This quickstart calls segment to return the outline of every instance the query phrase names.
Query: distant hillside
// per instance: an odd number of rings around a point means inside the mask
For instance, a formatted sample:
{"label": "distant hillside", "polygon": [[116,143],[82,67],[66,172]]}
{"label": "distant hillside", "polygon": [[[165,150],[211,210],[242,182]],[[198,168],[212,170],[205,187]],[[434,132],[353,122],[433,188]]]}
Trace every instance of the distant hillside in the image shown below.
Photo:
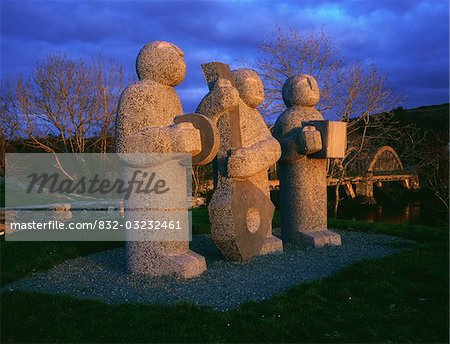
{"label": "distant hillside", "polygon": [[430,130],[444,134],[448,137],[449,127],[449,103],[444,104],[428,106],[422,106],[417,108],[411,109],[396,108],[394,112],[400,121],[401,124],[410,124],[414,123],[419,127],[425,130]]}

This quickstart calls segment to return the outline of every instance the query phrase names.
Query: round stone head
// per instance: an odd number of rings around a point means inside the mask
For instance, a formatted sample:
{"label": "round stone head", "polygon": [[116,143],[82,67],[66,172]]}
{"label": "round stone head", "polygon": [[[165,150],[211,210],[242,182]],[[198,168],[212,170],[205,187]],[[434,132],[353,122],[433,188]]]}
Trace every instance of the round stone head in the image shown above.
{"label": "round stone head", "polygon": [[157,41],[146,44],[140,51],[136,60],[136,70],[140,80],[152,80],[165,85],[171,86],[175,86],[181,83],[185,77],[186,69],[186,65],[184,59],[184,53],[176,46],[174,44],[162,41]]}
{"label": "round stone head", "polygon": [[312,107],[318,104],[320,97],[320,92],[315,78],[309,75],[303,74],[305,75],[294,76],[286,80],[283,86],[282,90],[282,94],[283,100],[287,107],[301,106]]}
{"label": "round stone head", "polygon": [[264,98],[264,89],[263,84],[260,78],[256,72],[250,69],[241,68],[237,70],[232,71],[232,75],[235,86],[239,93],[240,98],[242,99],[245,104],[252,108],[255,108],[263,102]]}

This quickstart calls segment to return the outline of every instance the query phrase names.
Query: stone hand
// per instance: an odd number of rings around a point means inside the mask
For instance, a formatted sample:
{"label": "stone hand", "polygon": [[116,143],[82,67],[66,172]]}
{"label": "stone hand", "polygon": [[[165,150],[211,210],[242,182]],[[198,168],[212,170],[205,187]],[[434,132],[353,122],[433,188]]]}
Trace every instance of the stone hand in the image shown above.
{"label": "stone hand", "polygon": [[191,123],[185,122],[183,123],[172,125],[172,129],[176,132],[174,145],[173,147],[175,151],[183,153],[188,153],[194,155],[196,155],[200,153],[202,149],[200,131],[194,127]]}
{"label": "stone hand", "polygon": [[220,100],[220,104],[219,108],[223,111],[229,111],[234,109],[238,107],[239,101],[239,94],[236,88],[234,88],[229,80],[223,79],[218,79],[218,80],[213,87],[211,91],[211,95],[212,95],[214,99]]}
{"label": "stone hand", "polygon": [[228,158],[227,165],[227,174],[229,178],[245,179],[249,175],[254,173],[249,171],[252,170],[251,163],[255,160],[250,157],[248,153],[249,153],[247,149],[243,148],[238,148],[233,150],[231,154]]}
{"label": "stone hand", "polygon": [[306,151],[303,153],[307,155],[319,152],[322,148],[322,141],[320,133],[315,127],[311,126],[306,126],[302,128],[301,136],[300,140],[301,140],[300,144],[304,149]]}
{"label": "stone hand", "polygon": [[281,154],[280,144],[274,139],[271,137],[250,146],[243,148],[234,149],[228,158],[227,165],[227,174],[229,178],[246,179],[262,171],[266,170],[278,160]]}
{"label": "stone hand", "polygon": [[210,91],[203,99],[197,108],[195,112],[202,114],[207,117],[211,119],[215,124],[221,116],[227,111],[230,111],[238,107],[239,101],[239,94],[237,90],[232,86],[231,82],[225,79],[218,79]]}

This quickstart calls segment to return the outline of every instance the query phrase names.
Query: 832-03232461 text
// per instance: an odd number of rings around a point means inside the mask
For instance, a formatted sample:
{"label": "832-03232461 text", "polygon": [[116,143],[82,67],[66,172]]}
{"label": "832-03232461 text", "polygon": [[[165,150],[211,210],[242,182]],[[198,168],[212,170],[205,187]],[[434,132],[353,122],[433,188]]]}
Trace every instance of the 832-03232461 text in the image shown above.
{"label": "832-03232461 text", "polygon": [[119,221],[117,220],[95,220],[88,222],[65,222],[54,220],[43,222],[34,221],[26,222],[11,222],[10,226],[12,230],[71,230],[109,230],[130,229],[155,231],[158,230],[181,230],[181,224],[179,220],[168,221],[150,220]]}

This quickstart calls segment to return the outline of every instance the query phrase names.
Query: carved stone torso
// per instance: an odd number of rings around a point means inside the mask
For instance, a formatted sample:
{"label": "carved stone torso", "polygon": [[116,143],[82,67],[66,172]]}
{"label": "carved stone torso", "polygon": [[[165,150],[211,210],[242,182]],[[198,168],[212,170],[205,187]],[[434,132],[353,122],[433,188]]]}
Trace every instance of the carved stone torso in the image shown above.
{"label": "carved stone torso", "polygon": [[298,106],[294,106],[286,109],[278,118],[274,127],[274,136],[278,139],[280,139],[287,135],[291,130],[302,127],[302,123],[305,121],[318,120],[322,120],[324,119],[321,113],[312,107]]}
{"label": "carved stone torso", "polygon": [[[173,123],[173,119],[177,116],[183,113],[181,102],[173,87],[161,84],[151,80],[141,80],[127,87],[122,94],[119,102],[116,120],[116,146],[118,152],[122,152],[123,145],[121,143],[126,141],[129,136],[136,134],[136,132],[147,127],[167,126]],[[137,152],[140,147],[135,147]],[[129,147],[127,152],[131,152]]]}

